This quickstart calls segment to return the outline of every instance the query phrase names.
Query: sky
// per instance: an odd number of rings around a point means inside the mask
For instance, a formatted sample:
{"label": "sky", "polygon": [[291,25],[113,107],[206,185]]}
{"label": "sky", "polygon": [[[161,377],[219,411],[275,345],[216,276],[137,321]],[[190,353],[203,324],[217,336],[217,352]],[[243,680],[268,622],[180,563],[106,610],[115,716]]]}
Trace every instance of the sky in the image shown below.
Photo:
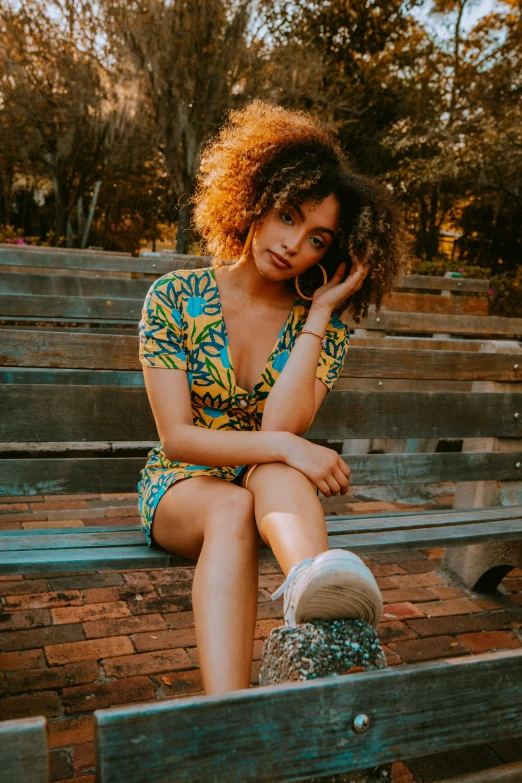
{"label": "sky", "polygon": [[[412,13],[423,25],[426,29],[435,34],[441,39],[446,40],[453,34],[447,28],[440,17],[433,16],[429,14],[432,4],[432,0],[426,0],[421,6],[414,9]],[[482,16],[489,14],[495,8],[500,4],[494,0],[473,0],[473,3],[468,3],[464,9],[462,24],[463,33],[470,30]]]}

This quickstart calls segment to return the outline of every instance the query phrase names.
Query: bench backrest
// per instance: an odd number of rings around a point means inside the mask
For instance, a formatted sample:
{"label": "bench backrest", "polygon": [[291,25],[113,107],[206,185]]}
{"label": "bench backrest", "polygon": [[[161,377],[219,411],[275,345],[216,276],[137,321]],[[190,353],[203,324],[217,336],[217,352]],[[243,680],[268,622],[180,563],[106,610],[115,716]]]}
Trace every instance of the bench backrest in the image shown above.
{"label": "bench backrest", "polygon": [[49,778],[49,771],[47,737],[47,721],[43,716],[13,720],[0,721],[0,782],[5,783],[47,783]]}

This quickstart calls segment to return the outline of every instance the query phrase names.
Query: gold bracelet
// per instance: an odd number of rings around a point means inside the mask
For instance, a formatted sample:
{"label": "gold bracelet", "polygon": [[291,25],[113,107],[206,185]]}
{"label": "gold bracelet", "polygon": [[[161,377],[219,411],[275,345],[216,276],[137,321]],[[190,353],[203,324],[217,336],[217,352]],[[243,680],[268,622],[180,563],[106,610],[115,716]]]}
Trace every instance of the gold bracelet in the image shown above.
{"label": "gold bracelet", "polygon": [[306,329],[302,329],[299,333],[299,334],[308,333],[318,337],[321,341],[321,343],[324,350],[326,347],[326,339],[322,337],[318,334]]}

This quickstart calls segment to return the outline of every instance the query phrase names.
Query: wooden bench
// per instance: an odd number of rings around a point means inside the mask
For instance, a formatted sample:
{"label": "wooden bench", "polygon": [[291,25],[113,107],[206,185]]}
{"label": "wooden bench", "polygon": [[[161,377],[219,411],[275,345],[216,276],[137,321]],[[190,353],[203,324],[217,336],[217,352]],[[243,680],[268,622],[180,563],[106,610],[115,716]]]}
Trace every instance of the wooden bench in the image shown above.
{"label": "wooden bench", "polygon": [[48,744],[47,739],[47,722],[44,716],[5,721],[0,721],[0,783],[48,783],[49,777]]}
{"label": "wooden bench", "polygon": [[[511,651],[247,691],[220,696],[174,700],[97,712],[97,782],[183,780],[287,781],[351,770],[522,734],[522,653]],[[314,439],[373,437],[448,437],[497,439],[497,443],[517,444],[515,449],[441,454],[370,454],[346,458],[352,470],[352,485],[453,481],[465,483],[496,480],[502,487],[498,505],[445,511],[327,517],[329,545],[367,554],[430,547],[465,550],[477,545],[504,545],[506,557],[503,567],[486,565],[478,580],[482,589],[491,590],[517,561],[513,560],[522,539],[522,504],[501,505],[517,497],[522,465],[521,429],[522,393],[512,354],[440,352],[350,349],[346,369],[356,375],[400,372],[415,377],[461,376],[510,385],[505,393],[444,391],[335,390],[327,396],[307,437]],[[40,344],[25,332],[8,331],[19,341],[9,343],[15,361],[33,362],[39,350],[41,370],[70,373],[83,369],[93,374],[89,384],[43,383],[4,386],[4,414],[0,422],[0,442],[66,442],[125,441],[133,423],[133,440],[158,443],[158,436],[144,387],[95,384],[97,368],[110,366],[117,374],[137,365],[137,337],[44,333]],[[0,574],[178,566],[192,562],[156,547],[148,548],[138,526],[0,532]],[[135,490],[144,457],[41,457],[1,460],[3,495],[99,493]],[[270,549],[261,547],[261,561],[274,559]],[[365,724],[360,715],[369,717],[368,729],[361,734],[353,729]],[[301,732],[292,729],[292,717],[298,715]]]}

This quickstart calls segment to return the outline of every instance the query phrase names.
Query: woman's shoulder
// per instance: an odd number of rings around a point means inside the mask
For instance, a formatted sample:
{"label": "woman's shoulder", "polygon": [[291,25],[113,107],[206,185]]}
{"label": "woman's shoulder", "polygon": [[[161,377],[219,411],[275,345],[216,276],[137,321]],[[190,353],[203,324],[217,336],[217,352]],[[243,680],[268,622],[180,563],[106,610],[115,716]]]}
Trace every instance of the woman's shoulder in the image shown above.
{"label": "woman's shoulder", "polygon": [[214,278],[210,267],[195,269],[180,269],[169,272],[155,280],[150,287],[146,297],[154,296],[172,304],[179,304],[181,300],[190,297],[197,296],[201,296],[203,291],[207,289],[212,285]]}

